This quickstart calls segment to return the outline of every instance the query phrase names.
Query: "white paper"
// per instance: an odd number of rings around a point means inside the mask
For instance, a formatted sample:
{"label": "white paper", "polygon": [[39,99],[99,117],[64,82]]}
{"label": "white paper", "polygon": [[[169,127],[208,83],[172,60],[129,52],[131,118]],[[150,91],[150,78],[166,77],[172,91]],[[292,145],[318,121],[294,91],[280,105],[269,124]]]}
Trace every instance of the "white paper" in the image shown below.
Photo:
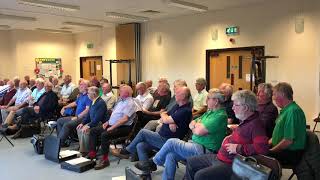
{"label": "white paper", "polygon": [[72,165],[76,165],[81,163],[90,161],[90,160],[83,157],[78,157],[80,158],[73,159],[65,162]]}
{"label": "white paper", "polygon": [[115,177],[112,177],[112,180],[126,180],[126,177],[124,176],[119,176]]}
{"label": "white paper", "polygon": [[101,70],[101,65],[96,65],[96,69],[99,70]]}
{"label": "white paper", "polygon": [[59,154],[61,158],[68,157],[66,156],[71,156],[77,154],[81,154],[77,151],[71,150],[63,150],[65,151],[60,151],[60,153]]}

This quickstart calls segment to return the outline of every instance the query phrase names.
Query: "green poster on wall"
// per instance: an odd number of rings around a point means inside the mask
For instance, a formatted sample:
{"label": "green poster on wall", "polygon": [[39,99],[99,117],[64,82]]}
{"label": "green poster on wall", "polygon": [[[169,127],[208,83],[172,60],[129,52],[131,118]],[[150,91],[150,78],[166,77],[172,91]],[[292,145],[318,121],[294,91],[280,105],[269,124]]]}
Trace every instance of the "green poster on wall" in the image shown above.
{"label": "green poster on wall", "polygon": [[49,78],[47,77],[54,76],[61,77],[63,72],[62,68],[61,59],[62,58],[35,58],[36,66],[35,72],[37,75],[37,77],[44,77]]}

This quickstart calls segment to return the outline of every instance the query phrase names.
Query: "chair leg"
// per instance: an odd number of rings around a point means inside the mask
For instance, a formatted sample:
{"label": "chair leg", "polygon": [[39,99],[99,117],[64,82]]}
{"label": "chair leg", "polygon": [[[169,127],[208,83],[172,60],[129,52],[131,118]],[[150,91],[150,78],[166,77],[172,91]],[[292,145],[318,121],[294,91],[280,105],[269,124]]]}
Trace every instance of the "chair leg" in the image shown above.
{"label": "chair leg", "polygon": [[290,180],[294,177],[294,173],[292,173],[288,179],[289,180]]}
{"label": "chair leg", "polygon": [[314,133],[318,122],[317,121],[315,125],[314,126],[313,131]]}
{"label": "chair leg", "polygon": [[1,142],[4,137],[12,146],[13,148],[14,146],[14,144],[9,140],[5,134],[2,134],[2,138],[0,140]]}

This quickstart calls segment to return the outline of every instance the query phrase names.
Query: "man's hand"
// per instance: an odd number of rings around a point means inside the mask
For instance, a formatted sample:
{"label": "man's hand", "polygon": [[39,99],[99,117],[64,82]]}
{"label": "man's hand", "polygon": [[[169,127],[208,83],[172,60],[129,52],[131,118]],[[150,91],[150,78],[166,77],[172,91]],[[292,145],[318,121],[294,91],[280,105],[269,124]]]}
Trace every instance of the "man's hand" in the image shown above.
{"label": "man's hand", "polygon": [[82,123],[78,125],[76,129],[81,129],[84,125]]}
{"label": "man's hand", "polygon": [[88,125],[84,125],[82,128],[82,130],[84,133],[88,133],[90,128]]}
{"label": "man's hand", "polygon": [[178,128],[176,124],[169,124],[169,127],[172,132],[176,132],[177,127]]}
{"label": "man's hand", "polygon": [[0,109],[7,109],[9,107],[7,106],[0,106]]}
{"label": "man's hand", "polygon": [[108,125],[108,121],[104,123],[103,124],[102,126],[104,130],[105,129],[107,128],[109,124]]}
{"label": "man's hand", "polygon": [[78,117],[72,117],[71,120],[73,120],[73,121],[78,119]]}
{"label": "man's hand", "polygon": [[107,127],[107,131],[109,131],[113,130],[113,127],[109,127],[108,129]]}
{"label": "man's hand", "polygon": [[37,113],[37,115],[40,111],[40,107],[39,106],[35,106],[34,109],[35,113]]}
{"label": "man's hand", "polygon": [[238,144],[236,144],[228,143],[227,145],[226,143],[226,148],[228,153],[231,154],[236,154],[237,152],[236,151]]}
{"label": "man's hand", "polygon": [[60,112],[61,115],[64,115],[65,110],[65,106],[64,108],[63,106]]}
{"label": "man's hand", "polygon": [[190,122],[189,127],[191,129],[195,128],[196,121],[194,120]]}

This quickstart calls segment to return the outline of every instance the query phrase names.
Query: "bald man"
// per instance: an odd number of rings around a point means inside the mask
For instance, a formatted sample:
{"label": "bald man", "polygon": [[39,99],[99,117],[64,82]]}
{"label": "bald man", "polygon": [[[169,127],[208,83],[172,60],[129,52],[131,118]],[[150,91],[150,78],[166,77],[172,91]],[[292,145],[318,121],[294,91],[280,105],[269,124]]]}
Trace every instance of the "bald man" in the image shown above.
{"label": "bald man", "polygon": [[192,109],[189,104],[190,90],[188,87],[177,87],[175,96],[177,105],[176,103],[169,112],[162,112],[160,120],[163,124],[159,132],[154,132],[150,130],[144,129],[140,130],[138,134],[130,144],[130,145],[125,148],[118,151],[114,151],[113,154],[121,158],[129,158],[129,155],[137,152],[139,159],[143,163],[139,163],[135,165],[138,169],[145,169],[144,167],[152,166],[149,170],[156,170],[156,167],[153,162],[148,161],[149,158],[148,153],[153,150],[159,150],[169,138],[176,138],[183,139],[189,130],[188,126],[192,118]]}

